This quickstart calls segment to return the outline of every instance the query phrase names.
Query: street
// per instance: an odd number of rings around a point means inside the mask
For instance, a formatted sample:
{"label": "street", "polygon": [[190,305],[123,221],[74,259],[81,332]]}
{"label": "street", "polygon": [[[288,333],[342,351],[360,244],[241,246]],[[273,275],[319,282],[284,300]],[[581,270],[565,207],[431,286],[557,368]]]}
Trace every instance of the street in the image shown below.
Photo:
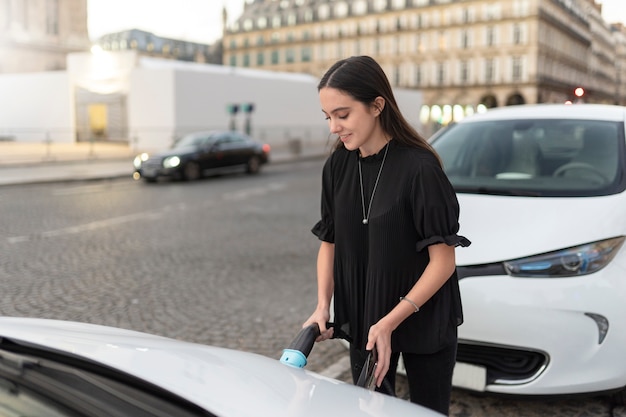
{"label": "street", "polygon": [[[318,219],[322,159],[267,166],[258,176],[236,175],[208,178],[194,183],[170,182],[148,184],[130,179],[0,187],[0,314],[71,320],[121,327],[201,343],[254,352],[278,359],[314,308],[316,301],[315,267],[318,242],[310,230]],[[613,415],[607,398],[583,398],[552,400],[523,400],[477,395],[454,390],[450,415],[461,417],[499,416],[574,416],[607,417]],[[348,369],[336,366],[344,364],[347,353],[342,344],[335,340],[315,345],[306,368],[348,381]]]}

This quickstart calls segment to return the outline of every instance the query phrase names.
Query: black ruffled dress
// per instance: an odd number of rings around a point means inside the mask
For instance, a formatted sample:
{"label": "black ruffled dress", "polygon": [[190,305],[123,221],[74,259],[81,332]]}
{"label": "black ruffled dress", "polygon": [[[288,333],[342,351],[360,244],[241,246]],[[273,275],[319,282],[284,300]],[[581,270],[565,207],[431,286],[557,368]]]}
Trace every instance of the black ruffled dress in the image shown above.
{"label": "black ruffled dress", "polygon": [[[453,246],[467,246],[471,243],[465,237],[457,235],[459,228],[459,207],[455,192],[434,155],[424,149],[407,146],[391,140],[372,203],[367,226],[363,222],[363,211],[358,163],[360,158],[363,178],[363,187],[366,212],[384,155],[384,147],[378,154],[361,158],[358,152],[340,148],[333,152],[324,165],[322,182],[321,219],[311,230],[321,240],[335,244],[334,269],[334,322],[351,337],[356,347],[364,351],[369,328],[398,304],[400,297],[406,295],[421,275],[429,261],[427,246],[441,242]],[[408,317],[392,334],[392,348],[393,352],[432,353],[456,341],[456,328],[463,320],[461,301],[456,271],[437,293],[421,307],[419,312]]]}

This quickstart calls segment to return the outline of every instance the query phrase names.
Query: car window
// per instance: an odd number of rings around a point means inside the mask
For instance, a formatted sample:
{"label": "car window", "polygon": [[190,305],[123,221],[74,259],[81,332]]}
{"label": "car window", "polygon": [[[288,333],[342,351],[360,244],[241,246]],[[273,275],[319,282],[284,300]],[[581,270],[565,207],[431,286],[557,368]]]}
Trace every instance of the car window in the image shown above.
{"label": "car window", "polygon": [[623,127],[620,123],[600,121],[578,120],[512,120],[460,123],[451,127],[437,136],[432,143],[444,162],[444,168],[454,186],[461,192],[470,192],[548,196],[604,195],[615,192],[620,183],[624,151]]}

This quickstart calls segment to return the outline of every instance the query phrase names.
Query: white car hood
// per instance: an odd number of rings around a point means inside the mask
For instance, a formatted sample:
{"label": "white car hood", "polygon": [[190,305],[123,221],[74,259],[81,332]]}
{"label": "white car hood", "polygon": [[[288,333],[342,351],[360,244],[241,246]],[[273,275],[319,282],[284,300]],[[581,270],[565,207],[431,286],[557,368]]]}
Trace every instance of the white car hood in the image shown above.
{"label": "white car hood", "polygon": [[466,194],[457,194],[460,206],[460,233],[473,243],[468,247],[456,250],[456,261],[458,266],[476,265],[509,260],[552,251],[626,234],[626,202],[624,193],[611,196],[571,198],[519,197]]}
{"label": "white car hood", "polygon": [[289,367],[277,360],[254,354],[190,343],[122,329],[75,322],[35,319],[0,317],[0,336],[48,347],[92,360],[128,373],[166,389],[194,403],[219,416],[306,416],[317,417],[329,414],[351,416],[438,416],[438,414],[403,400],[372,392],[301,369]]}

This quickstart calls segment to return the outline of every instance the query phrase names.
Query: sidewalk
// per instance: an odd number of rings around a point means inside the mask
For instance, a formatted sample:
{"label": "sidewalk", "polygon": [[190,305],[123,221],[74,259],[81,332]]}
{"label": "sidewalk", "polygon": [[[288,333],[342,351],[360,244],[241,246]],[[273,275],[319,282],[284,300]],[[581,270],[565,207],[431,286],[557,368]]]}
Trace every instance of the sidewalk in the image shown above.
{"label": "sidewalk", "polygon": [[[131,178],[134,171],[132,161],[139,152],[134,150],[130,145],[114,143],[81,143],[59,144],[5,142],[0,141],[0,185],[12,185],[69,181],[108,179],[123,177]],[[270,164],[308,158],[323,157],[323,151],[315,150],[304,151],[298,155],[293,154],[287,149],[272,149],[270,156]]]}

